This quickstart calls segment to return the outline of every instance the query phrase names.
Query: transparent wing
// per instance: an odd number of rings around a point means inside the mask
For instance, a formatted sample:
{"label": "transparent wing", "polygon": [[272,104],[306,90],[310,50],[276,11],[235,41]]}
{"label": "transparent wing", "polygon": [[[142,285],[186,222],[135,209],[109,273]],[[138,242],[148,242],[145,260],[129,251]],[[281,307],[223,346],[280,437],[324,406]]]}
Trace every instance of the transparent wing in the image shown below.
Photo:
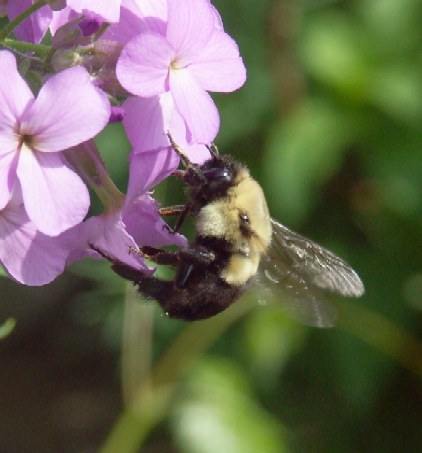
{"label": "transparent wing", "polygon": [[257,279],[260,295],[257,297],[267,300],[275,298],[280,299],[292,314],[306,324],[321,327],[328,327],[334,324],[336,316],[335,310],[330,301],[329,293],[336,293],[346,296],[360,297],[364,292],[364,287],[357,273],[344,261],[326,249],[296,233],[272,219],[273,233],[272,244],[267,255],[262,259]]}

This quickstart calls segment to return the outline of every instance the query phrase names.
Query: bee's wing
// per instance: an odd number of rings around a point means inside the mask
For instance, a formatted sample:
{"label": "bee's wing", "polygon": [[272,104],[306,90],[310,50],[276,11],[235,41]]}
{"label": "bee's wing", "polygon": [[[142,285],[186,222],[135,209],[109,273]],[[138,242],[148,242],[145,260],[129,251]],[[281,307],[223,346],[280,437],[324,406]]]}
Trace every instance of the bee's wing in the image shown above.
{"label": "bee's wing", "polygon": [[329,301],[327,291],[347,296],[359,296],[363,294],[364,287],[359,277],[353,269],[341,259],[326,249],[296,233],[272,219],[273,234],[271,246],[267,255],[262,258],[258,277],[258,281],[269,295],[264,294],[264,298],[277,296],[285,302],[286,308],[302,321],[308,324],[320,327],[333,326],[336,316],[335,311]]}

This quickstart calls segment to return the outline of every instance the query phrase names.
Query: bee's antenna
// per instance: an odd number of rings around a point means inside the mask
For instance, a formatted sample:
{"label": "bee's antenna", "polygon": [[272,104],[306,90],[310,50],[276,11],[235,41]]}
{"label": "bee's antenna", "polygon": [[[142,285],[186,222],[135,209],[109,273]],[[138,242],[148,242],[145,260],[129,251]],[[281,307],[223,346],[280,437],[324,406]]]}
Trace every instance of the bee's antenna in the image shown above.
{"label": "bee's antenna", "polygon": [[188,156],[187,156],[179,145],[177,145],[170,133],[171,132],[167,131],[167,136],[173,149],[180,157],[185,167],[188,168],[194,166],[194,165],[190,160]]}
{"label": "bee's antenna", "polygon": [[[195,175],[201,181],[205,181],[206,179],[203,174],[198,165],[190,161],[189,157],[185,154],[181,147],[175,143],[169,131],[167,131],[167,136],[174,151],[179,155],[182,162],[186,169]],[[181,178],[186,180],[185,175]]]}
{"label": "bee's antenna", "polygon": [[212,156],[213,157],[215,158],[219,156],[219,151],[217,147],[213,141],[210,145],[207,145],[207,148]]}

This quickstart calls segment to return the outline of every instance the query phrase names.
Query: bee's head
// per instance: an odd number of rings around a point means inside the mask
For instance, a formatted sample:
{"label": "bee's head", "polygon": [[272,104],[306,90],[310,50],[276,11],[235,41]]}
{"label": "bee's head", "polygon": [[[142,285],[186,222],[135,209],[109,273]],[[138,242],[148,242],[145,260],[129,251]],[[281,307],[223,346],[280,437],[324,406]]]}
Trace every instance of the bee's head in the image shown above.
{"label": "bee's head", "polygon": [[198,214],[197,223],[197,235],[202,236],[213,237],[222,239],[229,243],[233,253],[239,253],[247,256],[260,255],[265,252],[271,241],[272,228],[266,201],[261,187],[250,175],[246,167],[242,166],[234,169],[230,186],[223,194],[201,208]]}

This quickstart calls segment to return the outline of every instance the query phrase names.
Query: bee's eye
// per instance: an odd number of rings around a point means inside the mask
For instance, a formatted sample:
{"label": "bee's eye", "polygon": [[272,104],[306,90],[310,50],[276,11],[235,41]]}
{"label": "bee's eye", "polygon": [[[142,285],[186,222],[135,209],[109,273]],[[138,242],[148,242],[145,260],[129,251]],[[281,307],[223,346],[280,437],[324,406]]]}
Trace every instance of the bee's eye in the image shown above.
{"label": "bee's eye", "polygon": [[241,223],[246,226],[247,224],[248,226],[250,222],[249,217],[246,213],[240,213],[239,216]]}

